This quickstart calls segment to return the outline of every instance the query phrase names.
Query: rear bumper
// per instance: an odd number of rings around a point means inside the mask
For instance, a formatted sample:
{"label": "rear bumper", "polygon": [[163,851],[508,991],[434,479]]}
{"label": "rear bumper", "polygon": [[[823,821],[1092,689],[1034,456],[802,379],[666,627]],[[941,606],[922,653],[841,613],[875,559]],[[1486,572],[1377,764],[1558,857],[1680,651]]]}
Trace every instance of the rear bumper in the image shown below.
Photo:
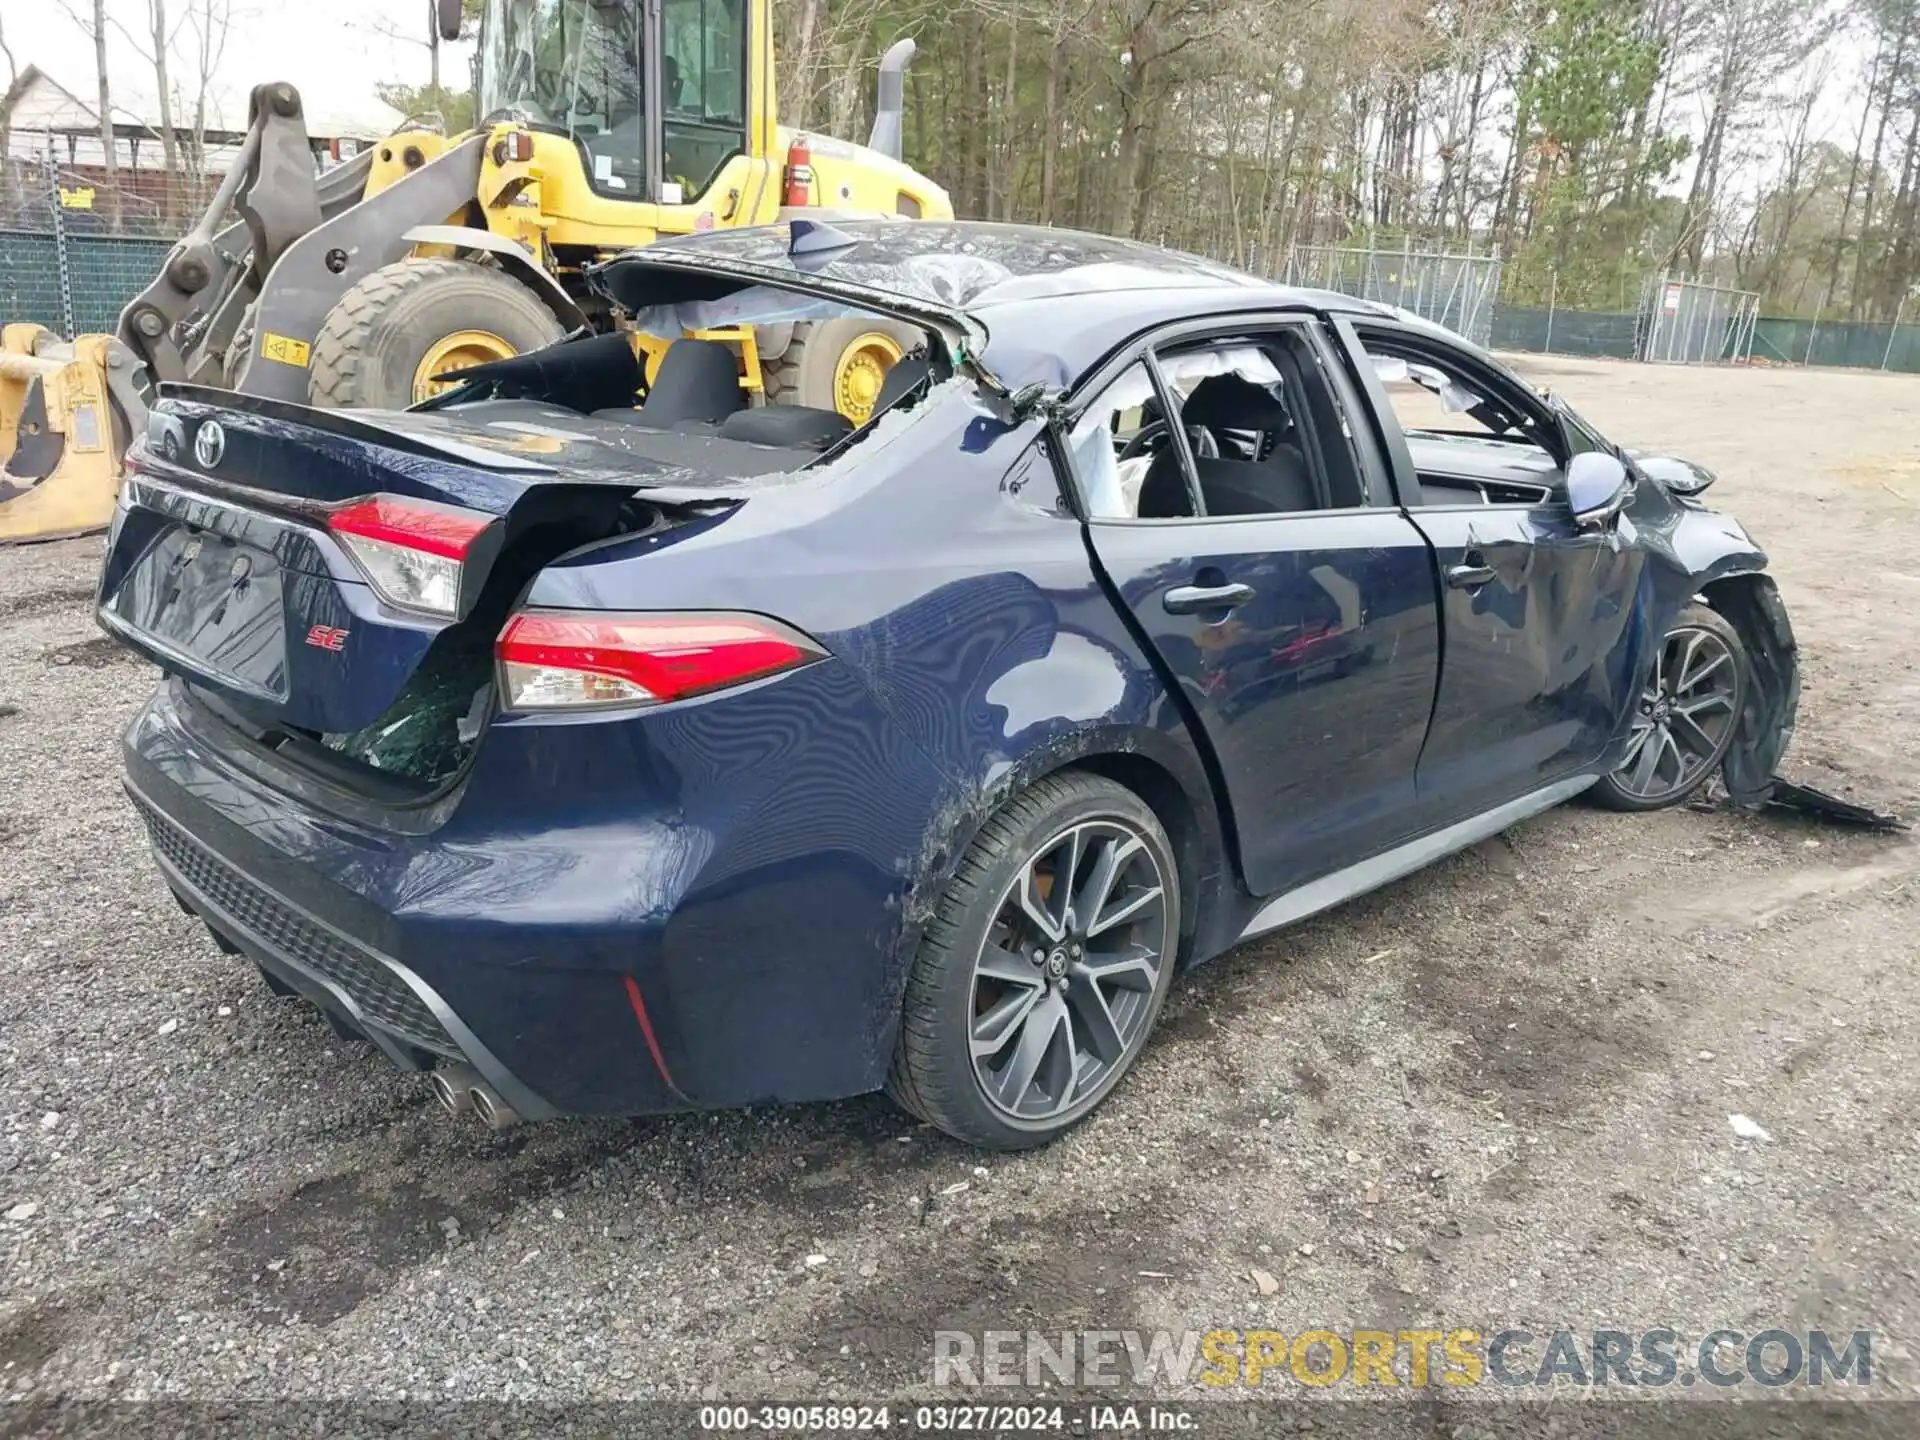
{"label": "rear bumper", "polygon": [[[912,931],[913,864],[945,786],[922,753],[891,730],[849,672],[827,661],[720,704],[676,706],[604,723],[494,724],[461,790],[388,824],[352,818],[277,778],[263,757],[216,730],[175,684],[165,683],[130,725],[124,747],[127,787],[168,884],[227,944],[367,1035],[396,1065],[416,1070],[459,1061],[472,1065],[521,1116],[636,1114],[839,1098],[879,1088],[891,1055]],[[840,751],[849,729],[859,747],[850,762]]]}
{"label": "rear bumper", "polygon": [[309,1000],[344,1017],[399,1068],[424,1071],[444,1062],[466,1061],[525,1119],[551,1118],[562,1112],[523,1083],[466,1025],[443,997],[404,964],[371,950],[291,902],[263,888],[190,833],[129,781],[127,791],[147,831],[157,866],[180,901],[232,947]]}

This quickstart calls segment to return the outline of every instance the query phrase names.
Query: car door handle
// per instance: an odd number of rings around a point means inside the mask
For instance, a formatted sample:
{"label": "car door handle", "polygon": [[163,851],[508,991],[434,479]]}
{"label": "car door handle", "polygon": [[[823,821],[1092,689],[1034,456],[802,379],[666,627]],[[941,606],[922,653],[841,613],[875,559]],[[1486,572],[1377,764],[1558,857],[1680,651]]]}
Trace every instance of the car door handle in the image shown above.
{"label": "car door handle", "polygon": [[1173,614],[1181,614],[1230,609],[1251,601],[1256,593],[1251,586],[1239,582],[1212,586],[1182,586],[1169,589],[1163,597],[1163,605],[1166,611]]}
{"label": "car door handle", "polygon": [[1495,578],[1494,569],[1483,562],[1472,561],[1454,566],[1447,571],[1447,582],[1450,587],[1458,589],[1472,589],[1490,582]]}

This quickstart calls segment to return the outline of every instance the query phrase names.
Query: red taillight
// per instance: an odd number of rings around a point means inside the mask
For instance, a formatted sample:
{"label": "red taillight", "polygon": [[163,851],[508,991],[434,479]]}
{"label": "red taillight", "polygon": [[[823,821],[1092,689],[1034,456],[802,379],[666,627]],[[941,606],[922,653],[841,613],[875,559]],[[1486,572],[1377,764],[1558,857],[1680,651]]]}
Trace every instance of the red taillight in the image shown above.
{"label": "red taillight", "polygon": [[778,621],[757,615],[725,612],[606,614],[594,612],[531,611],[512,616],[496,643],[503,703],[509,710],[546,710],[663,703],[760,679],[822,658],[825,652],[812,640]]}
{"label": "red taillight", "polygon": [[480,538],[497,521],[495,516],[450,505],[386,495],[377,495],[348,503],[328,515],[328,529],[341,539],[378,594],[394,605],[449,616],[459,614],[464,565]]}
{"label": "red taillight", "polygon": [[483,513],[433,503],[379,495],[353,502],[332,513],[327,524],[335,533],[357,535],[369,540],[397,545],[447,558],[463,559],[472,545],[494,518]]}

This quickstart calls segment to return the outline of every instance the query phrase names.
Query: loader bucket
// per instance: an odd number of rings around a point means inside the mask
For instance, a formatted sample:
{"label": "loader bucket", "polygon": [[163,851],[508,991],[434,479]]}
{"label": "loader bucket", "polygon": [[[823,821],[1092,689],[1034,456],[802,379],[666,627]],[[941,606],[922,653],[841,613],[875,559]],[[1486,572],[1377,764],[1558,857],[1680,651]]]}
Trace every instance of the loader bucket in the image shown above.
{"label": "loader bucket", "polygon": [[111,520],[121,476],[121,459],[128,437],[145,421],[132,385],[133,357],[112,335],[86,335],[67,345],[36,324],[13,324],[0,329],[0,545],[62,538],[103,530]]}

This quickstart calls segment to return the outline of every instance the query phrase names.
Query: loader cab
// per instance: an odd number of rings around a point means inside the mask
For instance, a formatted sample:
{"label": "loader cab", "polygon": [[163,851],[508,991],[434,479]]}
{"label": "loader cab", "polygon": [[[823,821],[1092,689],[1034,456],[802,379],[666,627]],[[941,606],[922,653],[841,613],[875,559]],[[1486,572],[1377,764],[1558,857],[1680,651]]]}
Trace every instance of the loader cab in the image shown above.
{"label": "loader cab", "polygon": [[[770,219],[776,186],[769,174],[773,134],[771,37],[765,0],[485,0],[477,59],[477,113],[483,125],[516,124],[531,134],[530,177],[539,180],[539,206],[551,220],[546,238],[553,245],[633,245],[637,226],[669,233]],[[516,158],[494,146],[488,162],[504,172]]]}

